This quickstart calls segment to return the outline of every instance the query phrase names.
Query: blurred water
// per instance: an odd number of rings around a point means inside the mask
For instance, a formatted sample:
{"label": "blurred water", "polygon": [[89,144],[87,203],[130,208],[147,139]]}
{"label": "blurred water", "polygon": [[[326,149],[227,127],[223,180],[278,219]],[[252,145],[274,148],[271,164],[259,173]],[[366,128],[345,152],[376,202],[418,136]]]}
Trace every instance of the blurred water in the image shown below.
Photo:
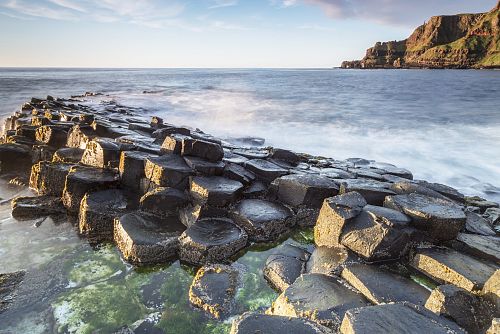
{"label": "blurred water", "polygon": [[500,71],[406,70],[361,71],[345,70],[236,70],[177,69],[131,70],[0,69],[0,115],[10,114],[21,103],[33,96],[53,95],[62,97],[92,91],[108,93],[121,104],[144,107],[148,112],[164,116],[167,122],[198,127],[215,135],[225,136],[246,135],[265,137],[268,144],[314,154],[337,158],[360,157],[393,163],[412,170],[416,177],[452,185],[469,194],[477,194],[495,200],[500,200],[500,165],[497,160],[500,153]]}

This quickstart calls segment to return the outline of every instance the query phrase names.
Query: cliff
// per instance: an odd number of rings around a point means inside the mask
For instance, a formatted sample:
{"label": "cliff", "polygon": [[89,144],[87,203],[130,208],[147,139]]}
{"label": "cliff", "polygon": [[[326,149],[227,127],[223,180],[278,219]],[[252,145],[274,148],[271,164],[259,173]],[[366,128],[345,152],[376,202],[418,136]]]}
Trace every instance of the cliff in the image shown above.
{"label": "cliff", "polygon": [[486,13],[472,14],[461,14],[445,16],[435,16],[415,30],[409,38],[401,41],[377,42],[374,47],[368,49],[364,58],[356,61],[346,61],[342,63],[342,68],[500,68],[500,0],[495,8]]}

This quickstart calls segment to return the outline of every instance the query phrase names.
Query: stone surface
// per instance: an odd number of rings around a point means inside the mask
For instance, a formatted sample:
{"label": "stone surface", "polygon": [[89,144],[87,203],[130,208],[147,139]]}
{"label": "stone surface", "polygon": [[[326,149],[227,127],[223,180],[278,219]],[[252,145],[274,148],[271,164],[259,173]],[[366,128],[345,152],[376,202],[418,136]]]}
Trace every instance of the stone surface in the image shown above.
{"label": "stone surface", "polygon": [[42,161],[33,165],[30,177],[30,183],[29,181],[30,188],[36,191],[39,195],[62,196],[65,185],[67,175],[68,175],[72,165],[68,164],[53,163]]}
{"label": "stone surface", "polygon": [[426,181],[420,180],[418,183],[439,193],[440,193],[446,197],[459,203],[463,203],[465,200],[465,196],[459,192],[459,191],[454,188],[442,184],[436,183],[431,183]]}
{"label": "stone surface", "polygon": [[346,286],[344,282],[337,278],[320,274],[305,274],[300,277],[277,298],[273,305],[271,312],[275,315],[294,317],[307,318],[332,329],[336,330],[339,326],[346,311],[350,309],[369,305],[364,297],[350,288]]}
{"label": "stone surface", "polygon": [[264,149],[254,148],[239,148],[233,150],[232,153],[237,154],[244,157],[248,159],[264,159],[268,158],[270,154],[268,150]]}
{"label": "stone surface", "polygon": [[431,237],[441,241],[455,239],[459,232],[465,225],[466,217],[462,207],[449,201],[412,193],[413,194],[391,196],[387,197],[383,206],[401,211],[412,218],[412,224],[419,229],[427,231]]}
{"label": "stone surface", "polygon": [[191,137],[183,135],[177,134],[173,134],[168,136],[164,139],[164,140],[161,147],[161,153],[164,154],[181,154],[182,148],[182,143],[184,139],[187,139]]}
{"label": "stone surface", "polygon": [[81,162],[82,164],[94,167],[103,168],[110,168],[117,167],[119,163],[120,157],[120,148],[114,141],[107,139],[95,139],[87,143]]}
{"label": "stone surface", "polygon": [[243,186],[240,182],[221,177],[213,176],[215,177],[201,177],[197,176],[190,179],[190,193],[191,195],[197,203],[220,207],[225,206],[232,202],[236,201],[242,190]]}
{"label": "stone surface", "polygon": [[192,225],[200,219],[205,218],[224,217],[228,218],[228,212],[226,208],[223,208],[211,206],[195,204],[191,204],[184,207],[179,210],[179,217],[181,221],[184,225],[188,227]]}
{"label": "stone surface", "polygon": [[11,273],[0,273],[0,314],[7,310],[15,298],[16,294],[16,290],[19,285],[22,281],[25,274],[24,270]]}
{"label": "stone surface", "polygon": [[123,256],[127,261],[138,264],[147,264],[164,263],[176,259],[179,248],[179,243],[178,239],[185,228],[176,218],[164,219],[159,219],[158,217],[144,213],[137,212],[124,215],[114,221],[114,239]]}
{"label": "stone surface", "polygon": [[273,183],[277,188],[277,198],[281,201],[292,206],[299,206],[303,205],[309,207],[320,208],[322,205],[325,198],[331,197],[337,195],[339,188],[337,184],[330,179],[324,176],[307,174],[303,175],[293,174],[281,177],[273,181]]}
{"label": "stone surface", "polygon": [[187,165],[182,157],[173,154],[171,155],[166,155],[158,157],[150,157],[146,159],[145,172],[146,177],[159,186],[166,187],[174,187],[182,190],[187,188],[189,183],[189,176],[193,174],[192,169]]}
{"label": "stone surface", "polygon": [[57,148],[63,147],[66,145],[68,134],[68,128],[64,126],[52,125],[45,125],[38,128],[36,132],[36,139],[37,141],[48,145]]}
{"label": "stone surface", "polygon": [[480,215],[474,212],[466,212],[466,223],[465,228],[467,232],[488,236],[495,236],[496,232],[492,228],[487,219],[484,218]]}
{"label": "stone surface", "polygon": [[500,333],[500,318],[494,318],[492,321],[491,325],[487,331],[486,330],[486,334],[495,334]]}
{"label": "stone surface", "polygon": [[214,162],[221,161],[224,155],[224,153],[221,145],[207,141],[189,138],[182,139],[182,145],[181,154],[187,156],[194,156],[198,157]]}
{"label": "stone surface", "polygon": [[489,208],[497,208],[499,207],[499,203],[494,203],[496,202],[489,201],[477,196],[473,196],[475,197],[467,197],[466,196],[465,201],[468,206],[477,207],[479,208],[481,213],[483,213]]}
{"label": "stone surface", "polygon": [[340,187],[339,194],[343,194],[354,191],[360,193],[365,199],[368,204],[376,205],[380,206],[383,205],[386,196],[395,195],[394,191],[390,190],[391,183],[375,181],[377,180],[359,179],[342,179],[336,181],[340,182]]}
{"label": "stone surface", "polygon": [[288,231],[294,225],[293,216],[293,212],[288,208],[281,204],[264,200],[256,199],[248,199],[240,201],[230,215],[238,225],[245,229],[248,234],[250,240],[259,242],[270,241],[277,239],[284,233]]}
{"label": "stone surface", "polygon": [[407,303],[398,303],[394,304],[389,304],[358,308],[347,311],[340,327],[340,333],[345,334],[366,334],[409,333],[444,334],[465,334],[466,332],[453,322],[442,317],[438,317],[431,312],[420,307]]}
{"label": "stone surface", "polygon": [[383,269],[377,266],[361,264],[354,264],[346,267],[342,272],[342,277],[351,285],[363,294],[369,300],[375,304],[381,304],[406,301],[418,305],[424,305],[430,294],[430,292],[425,288],[411,280]]}
{"label": "stone surface", "polygon": [[130,189],[136,191],[140,190],[141,179],[145,177],[145,160],[152,155],[147,153],[142,152],[132,151],[125,151],[121,153],[119,167],[120,176],[121,180],[121,184]]}
{"label": "stone surface", "polygon": [[485,283],[495,271],[495,266],[478,260],[468,255],[446,248],[419,248],[410,263],[414,268],[441,283],[450,283],[469,291],[480,291]]}
{"label": "stone surface", "polygon": [[352,255],[348,249],[343,246],[332,247],[320,246],[314,249],[306,265],[306,273],[315,273],[329,275],[336,275],[339,277],[345,265],[351,264],[357,261],[356,257]]}
{"label": "stone surface", "polygon": [[223,174],[224,176],[228,178],[239,182],[245,185],[247,185],[253,182],[256,178],[255,174],[249,171],[243,167],[237,164],[233,163],[229,163],[224,167]]}
{"label": "stone surface", "polygon": [[467,253],[479,258],[487,260],[500,265],[500,237],[492,236],[485,236],[461,233],[459,233],[458,237],[456,242],[453,242],[453,248],[462,252]]}
{"label": "stone surface", "polygon": [[76,148],[85,149],[88,142],[89,142],[97,136],[93,128],[87,125],[74,125],[69,131],[67,137],[67,146],[72,148]]}
{"label": "stone surface", "polygon": [[273,181],[277,178],[288,174],[287,170],[273,163],[266,160],[258,159],[253,159],[245,162],[245,167],[256,175],[256,176],[264,181],[269,183]]}
{"label": "stone surface", "polygon": [[79,163],[82,158],[84,151],[83,149],[78,148],[74,148],[68,147],[70,148],[63,148],[59,149],[54,153],[52,161],[58,163]]}
{"label": "stone surface", "polygon": [[500,269],[496,269],[494,273],[490,276],[484,285],[481,293],[485,300],[487,300],[494,309],[495,317],[498,317],[500,314]]}
{"label": "stone surface", "polygon": [[225,165],[222,161],[213,162],[196,157],[188,156],[184,156],[184,159],[187,165],[191,168],[197,173],[208,176],[221,176],[223,173]]}
{"label": "stone surface", "polygon": [[12,208],[12,215],[15,219],[20,220],[29,220],[39,218],[46,216],[64,213],[64,208],[59,197],[47,196],[39,196],[37,197],[18,197],[12,200],[11,204]]}
{"label": "stone surface", "polygon": [[306,251],[298,247],[290,245],[287,245],[279,250],[274,252],[267,259],[263,269],[264,278],[269,282],[272,287],[281,292],[293,284],[298,277],[305,272],[305,266],[310,254]]}
{"label": "stone surface", "polygon": [[32,156],[32,151],[30,147],[25,145],[13,143],[7,144],[0,144],[0,173],[4,174],[11,173],[18,173],[27,172],[31,168]]}
{"label": "stone surface", "polygon": [[188,263],[201,265],[211,263],[221,262],[226,260],[246,246],[248,237],[245,231],[228,219],[216,218],[206,218],[199,220],[184,232],[179,239],[180,243],[180,259]]}
{"label": "stone surface", "polygon": [[127,199],[121,190],[114,189],[86,193],[81,202],[79,214],[79,232],[84,235],[92,242],[113,241],[114,220],[120,217],[126,212],[128,205]]}
{"label": "stone surface", "polygon": [[233,322],[230,334],[273,334],[277,333],[298,334],[334,334],[331,330],[312,321],[304,319],[279,316],[268,315],[248,312],[243,314],[233,321]]}
{"label": "stone surface", "polygon": [[389,188],[397,194],[406,194],[415,193],[431,197],[438,198],[445,200],[449,200],[450,199],[436,191],[426,187],[413,181],[407,181],[400,181],[393,183]]}
{"label": "stone surface", "polygon": [[180,209],[188,204],[189,198],[186,193],[174,188],[159,187],[145,194],[140,200],[140,207],[143,211],[160,216],[177,216]]}
{"label": "stone surface", "polygon": [[216,264],[201,267],[198,271],[190,287],[189,294],[189,299],[191,304],[202,309],[216,319],[224,318],[231,314],[239,281],[239,274],[237,270],[227,265]]}

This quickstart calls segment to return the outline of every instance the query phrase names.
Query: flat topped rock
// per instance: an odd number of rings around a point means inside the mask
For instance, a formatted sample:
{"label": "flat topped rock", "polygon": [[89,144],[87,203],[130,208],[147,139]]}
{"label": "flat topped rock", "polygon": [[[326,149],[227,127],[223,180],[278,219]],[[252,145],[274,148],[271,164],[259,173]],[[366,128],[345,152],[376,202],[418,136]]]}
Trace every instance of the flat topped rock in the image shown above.
{"label": "flat topped rock", "polygon": [[241,182],[241,183],[246,185],[251,183],[251,182],[255,180],[255,174],[247,170],[243,167],[237,164],[233,163],[228,163],[225,167],[223,173],[224,176],[233,180],[235,180]]}
{"label": "flat topped rock", "polygon": [[346,247],[342,246],[333,247],[319,246],[314,249],[306,265],[306,273],[316,273],[328,275],[335,275],[339,276],[345,264],[356,262],[357,259],[349,251]]}
{"label": "flat topped rock", "polygon": [[350,288],[338,278],[319,274],[305,274],[300,277],[288,288],[281,294],[273,304],[272,313],[276,315],[307,318],[327,327],[334,329],[338,328],[344,315],[347,310],[368,305],[364,297]]}
{"label": "flat topped rock", "polygon": [[187,165],[195,171],[203,175],[213,176],[215,175],[219,176],[223,174],[224,169],[225,165],[223,161],[212,162],[198,157],[184,156],[184,159]]}
{"label": "flat topped rock", "polygon": [[20,172],[21,171],[28,170],[31,168],[32,156],[32,152],[31,147],[26,145],[14,143],[8,143],[4,144],[0,144],[0,173]]}
{"label": "flat topped rock", "polygon": [[332,334],[333,332],[329,329],[314,322],[306,319],[294,318],[254,313],[245,313],[233,321],[230,334],[273,334],[277,333],[298,334]]}
{"label": "flat topped rock", "polygon": [[232,150],[232,153],[237,154],[246,158],[251,159],[264,159],[268,158],[270,154],[269,151],[262,149],[247,149],[241,148],[243,149],[236,149]]}
{"label": "flat topped rock", "polygon": [[290,286],[305,270],[306,262],[310,254],[305,250],[295,246],[289,245],[285,245],[268,257],[263,269],[264,278],[277,290],[281,292]]}
{"label": "flat topped rock", "polygon": [[320,208],[325,198],[337,195],[339,188],[335,182],[324,176],[309,174],[294,174],[281,177],[273,181],[277,188],[277,195],[280,201],[293,206],[304,205],[310,207]]}
{"label": "flat topped rock", "polygon": [[185,189],[188,185],[189,177],[193,172],[191,168],[186,164],[183,158],[177,155],[171,154],[169,155],[165,155],[158,157],[150,157],[146,159],[145,170],[146,177],[159,186],[168,187],[173,187],[181,189]]}
{"label": "flat topped rock", "polygon": [[247,199],[238,203],[234,210],[231,212],[231,216],[237,224],[245,229],[249,236],[250,240],[257,241],[268,241],[273,240],[288,230],[293,224],[292,216],[293,212],[288,208],[282,204],[259,199]]}
{"label": "flat topped rock", "polygon": [[190,181],[190,193],[195,200],[200,203],[221,207],[226,205],[236,200],[242,190],[243,186],[240,182],[221,177],[213,176],[215,177],[192,177]]}
{"label": "flat topped rock", "polygon": [[458,242],[454,243],[454,246],[457,250],[465,252],[477,257],[493,262],[500,265],[500,237],[492,236],[485,236],[462,233],[459,233],[457,240]]}
{"label": "flat topped rock", "polygon": [[20,220],[29,220],[51,215],[56,214],[60,214],[66,211],[65,210],[59,197],[45,196],[40,196],[36,197],[18,197],[12,200],[11,204],[12,208],[12,215],[15,219]]}
{"label": "flat topped rock", "polygon": [[65,147],[67,148],[62,148],[58,150],[54,153],[53,159],[52,161],[54,162],[65,163],[78,163],[82,158],[84,151],[84,150],[79,148]]}
{"label": "flat topped rock", "polygon": [[416,306],[408,303],[397,303],[358,308],[347,311],[341,325],[340,333],[345,334],[375,334],[398,333],[415,333],[438,334],[465,334],[466,332],[453,322],[442,317],[437,316],[421,307]]}
{"label": "flat topped rock", "polygon": [[359,291],[369,300],[375,304],[380,304],[404,301],[423,306],[430,294],[430,291],[413,281],[380,268],[376,266],[361,264],[353,264],[345,268],[342,272],[342,277],[350,284]]}
{"label": "flat topped rock", "polygon": [[450,283],[469,291],[476,291],[481,290],[486,281],[492,276],[496,268],[492,265],[478,260],[468,255],[446,248],[422,248],[417,250],[416,254],[412,259],[410,263],[413,267],[430,277],[442,283]]}
{"label": "flat topped rock", "polygon": [[383,206],[403,212],[411,217],[415,227],[428,231],[431,236],[438,240],[450,240],[456,238],[457,234],[465,226],[466,217],[462,207],[450,201],[440,199],[413,193],[412,194],[391,196],[387,197]]}
{"label": "flat topped rock", "polygon": [[437,183],[431,183],[426,181],[420,180],[419,179],[418,183],[427,187],[435,191],[440,193],[448,198],[458,202],[462,204],[465,200],[465,196],[462,194],[457,190],[456,189],[449,186]]}
{"label": "flat topped rock", "polygon": [[258,159],[253,159],[245,162],[245,167],[249,170],[254,173],[264,181],[271,182],[277,178],[288,174],[288,170],[285,169],[273,163],[266,160]]}
{"label": "flat topped rock", "polygon": [[118,247],[126,260],[134,263],[143,264],[164,263],[175,259],[179,248],[178,238],[185,229],[185,226],[180,223],[177,218],[166,219],[140,212],[127,214],[115,220],[114,227],[114,239]]}
{"label": "flat topped rock", "polygon": [[187,205],[189,200],[188,195],[184,192],[174,188],[164,187],[159,187],[150,191],[141,197],[140,202],[140,206],[143,211],[162,216],[173,216],[178,214],[179,209]]}
{"label": "flat topped rock", "polygon": [[496,232],[494,231],[492,227],[489,223],[487,219],[478,214],[474,212],[466,212],[466,223],[465,228],[468,232],[481,235],[490,236],[496,236]]}
{"label": "flat topped rock", "polygon": [[382,205],[386,196],[393,195],[396,193],[390,189],[391,184],[389,183],[366,179],[341,179],[337,180],[340,184],[340,189],[339,193],[344,194],[350,192],[355,191],[359,193],[364,197],[368,204],[377,205]]}
{"label": "flat topped rock", "polygon": [[203,140],[196,139],[190,138],[184,138],[182,141],[181,155],[195,156],[214,162],[221,161],[224,155],[223,147],[220,144]]}
{"label": "flat topped rock", "polygon": [[235,154],[229,151],[224,151],[224,154],[223,161],[227,163],[232,163],[241,165],[248,161],[249,159],[241,155]]}
{"label": "flat topped rock", "polygon": [[144,152],[134,151],[123,151],[120,156],[119,169],[121,180],[121,184],[126,187],[136,191],[140,190],[140,182],[142,178],[145,178],[145,160],[153,155]]}
{"label": "flat topped rock", "polygon": [[213,317],[219,319],[230,315],[238,285],[239,275],[238,271],[230,266],[219,264],[200,267],[190,287],[189,294],[189,301],[195,306],[203,309]]}
{"label": "flat topped rock", "polygon": [[181,260],[194,264],[204,264],[224,261],[243,248],[247,244],[248,237],[245,231],[229,219],[217,218],[206,218],[199,220],[188,228],[179,239],[181,244],[180,255]]}

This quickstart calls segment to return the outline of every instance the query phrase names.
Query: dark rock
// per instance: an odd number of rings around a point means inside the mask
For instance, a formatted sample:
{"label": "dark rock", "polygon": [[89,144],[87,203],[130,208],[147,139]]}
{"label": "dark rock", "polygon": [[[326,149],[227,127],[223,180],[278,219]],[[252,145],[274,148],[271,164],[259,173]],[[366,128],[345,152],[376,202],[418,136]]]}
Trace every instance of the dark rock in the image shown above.
{"label": "dark rock", "polygon": [[424,305],[429,297],[430,293],[427,289],[409,279],[397,275],[373,265],[357,264],[353,264],[345,268],[342,272],[342,277],[350,284],[359,291],[369,300],[375,304],[382,304],[407,301],[417,305]]}
{"label": "dark rock", "polygon": [[245,247],[248,237],[245,231],[230,220],[219,218],[208,218],[198,220],[195,224],[191,225],[179,238],[180,244],[180,259],[191,264],[201,264],[215,263],[227,260],[241,249]]}
{"label": "dark rock", "polygon": [[30,188],[37,191],[38,195],[47,195],[61,197],[65,186],[66,178],[72,165],[66,164],[47,162],[42,161],[37,164],[33,165],[30,178]]}
{"label": "dark rock", "polygon": [[162,127],[164,123],[164,121],[161,117],[155,116],[154,115],[151,119],[150,126],[155,129],[158,129]]}
{"label": "dark rock", "polygon": [[271,241],[276,239],[289,230],[294,225],[293,212],[288,208],[281,204],[273,202],[257,199],[248,199],[240,201],[231,214],[231,216],[237,224],[245,229],[251,241],[262,242]]}
{"label": "dark rock", "polygon": [[490,276],[484,285],[481,293],[483,297],[492,307],[492,310],[497,318],[500,314],[500,269],[496,269],[494,273]]}
{"label": "dark rock", "polygon": [[15,298],[17,292],[17,288],[23,280],[25,274],[24,270],[11,273],[0,273],[0,314],[7,310]]}
{"label": "dark rock", "polygon": [[114,225],[114,239],[124,258],[128,261],[138,264],[144,264],[165,263],[176,258],[179,248],[179,243],[178,238],[185,228],[176,218],[164,219],[159,219],[158,217],[144,213],[129,213],[115,220]]}
{"label": "dark rock", "polygon": [[237,270],[227,265],[216,264],[201,267],[198,271],[190,287],[189,294],[189,299],[191,304],[202,309],[216,319],[224,318],[231,314],[238,285],[239,279],[239,274]]}
{"label": "dark rock", "polygon": [[500,265],[500,237],[492,236],[485,236],[461,233],[459,233],[456,241],[452,242],[453,248],[459,251],[467,253],[476,257],[490,261]]}
{"label": "dark rock", "polygon": [[147,158],[151,157],[151,154],[146,153],[142,152],[130,151],[122,151],[120,158],[119,169],[121,180],[121,184],[130,189],[136,191],[140,189],[141,179],[146,177],[145,170],[145,162]]}
{"label": "dark rock", "polygon": [[415,183],[412,181],[401,181],[395,183],[391,185],[390,189],[394,191],[397,194],[407,194],[416,193],[418,194],[441,199],[446,200],[450,199],[436,191],[419,184]]}
{"label": "dark rock", "polygon": [[223,208],[205,205],[200,205],[196,204],[194,205],[189,205],[179,210],[179,216],[181,221],[184,225],[188,227],[192,225],[200,219],[207,218],[213,218],[217,217],[220,218],[228,216],[228,212],[226,208]]}
{"label": "dark rock", "polygon": [[486,330],[486,334],[496,334],[500,332],[500,318],[494,318],[491,323],[491,325],[487,331]]}
{"label": "dark rock", "polygon": [[264,181],[269,183],[273,181],[277,178],[288,174],[288,171],[271,162],[265,160],[256,159],[245,162],[245,167],[252,172],[258,177]]}
{"label": "dark rock", "polygon": [[310,253],[298,247],[290,245],[287,245],[276,252],[270,255],[267,259],[263,270],[264,278],[277,290],[281,292],[293,284],[298,277],[305,272],[305,265],[310,255]]}
{"label": "dark rock", "polygon": [[424,306],[434,313],[453,319],[452,320],[472,334],[477,334],[484,333],[490,325],[493,317],[493,313],[489,306],[481,298],[453,285],[442,285],[435,288]]}
{"label": "dark rock", "polygon": [[116,188],[119,184],[119,175],[113,171],[81,166],[73,166],[70,170],[66,178],[65,187],[62,196],[63,203],[69,212],[73,213],[77,213],[80,207],[81,201],[86,193],[91,192]]}
{"label": "dark rock", "polygon": [[307,318],[332,329],[337,330],[346,311],[350,309],[369,305],[364,297],[350,288],[342,281],[338,278],[320,274],[305,274],[300,277],[281,294],[272,305],[271,314],[292,317]]}
{"label": "dark rock", "polygon": [[30,147],[25,145],[12,143],[8,144],[0,144],[0,173],[4,174],[11,173],[18,173],[27,172],[31,168],[32,158],[32,151]]}
{"label": "dark rock", "polygon": [[55,153],[56,149],[47,145],[33,145],[32,152],[32,163],[35,164],[41,161],[51,161],[53,160],[53,156]]}
{"label": "dark rock", "polygon": [[490,208],[486,209],[483,216],[490,221],[491,225],[495,228],[496,226],[500,224],[500,209],[498,208]]}
{"label": "dark rock", "polygon": [[232,153],[242,156],[248,159],[265,159],[269,157],[269,151],[262,149],[251,148],[249,149],[242,148],[240,149],[236,149],[232,150]]}
{"label": "dark rock", "polygon": [[79,148],[73,148],[69,147],[71,148],[63,148],[59,149],[54,153],[52,161],[54,162],[61,163],[78,163],[82,159],[84,152],[84,150]]}
{"label": "dark rock", "polygon": [[291,151],[283,149],[275,148],[273,148],[271,154],[272,159],[277,160],[283,161],[292,165],[297,165],[300,161],[300,157],[295,153]]}
{"label": "dark rock", "polygon": [[92,242],[113,241],[114,220],[120,217],[126,212],[128,205],[127,199],[121,190],[115,189],[87,193],[83,198],[81,202],[79,214],[79,232],[84,235]]}
{"label": "dark rock", "polygon": [[465,196],[455,189],[451,187],[442,184],[436,183],[432,183],[425,181],[418,181],[418,183],[439,193],[440,193],[448,198],[458,202],[460,203],[464,203],[465,201]]}
{"label": "dark rock", "polygon": [[165,155],[158,157],[150,157],[146,159],[145,172],[146,177],[159,186],[166,187],[174,187],[183,190],[187,188],[189,184],[189,176],[193,174],[192,169],[187,165],[182,157],[173,154],[171,155]]}
{"label": "dark rock", "polygon": [[162,144],[167,136],[175,134],[187,136],[191,136],[191,129],[185,127],[165,126],[164,124],[164,127],[156,131],[151,135],[155,138],[156,138],[155,142],[159,144]]}
{"label": "dark rock", "polygon": [[482,289],[484,284],[491,276],[495,270],[494,266],[485,262],[482,262],[468,255],[457,252],[457,251],[445,248],[421,248],[417,250],[410,263],[414,268],[441,283],[450,283],[469,291],[477,291]]}
{"label": "dark rock", "polygon": [[492,228],[487,219],[484,218],[478,214],[473,212],[466,212],[466,223],[465,228],[467,232],[488,236],[495,236],[496,232]]}
{"label": "dark rock", "polygon": [[480,197],[474,196],[476,197],[466,197],[465,199],[465,203],[469,206],[477,207],[479,208],[481,213],[483,213],[489,208],[498,208],[499,204],[494,202],[488,201]]}
{"label": "dark rock", "polygon": [[224,170],[225,164],[221,161],[215,162],[211,162],[198,157],[184,156],[184,159],[187,165],[191,168],[196,172],[203,175],[212,176],[218,176],[222,175]]}
{"label": "dark rock", "polygon": [[389,304],[358,308],[347,311],[340,327],[340,333],[345,334],[375,334],[398,333],[415,333],[438,334],[465,334],[466,332],[453,322],[443,317],[439,317],[426,309],[409,303],[398,303],[394,304]]}
{"label": "dark rock", "polygon": [[232,163],[242,165],[247,161],[249,160],[249,159],[237,154],[235,154],[229,151],[225,151],[223,161],[227,163]]}
{"label": "dark rock", "polygon": [[339,194],[343,194],[355,191],[361,194],[365,199],[368,204],[381,206],[384,202],[386,196],[394,195],[395,193],[389,189],[391,185],[390,183],[375,181],[376,180],[358,179],[342,179],[337,181],[341,183]]}
{"label": "dark rock", "polygon": [[52,125],[46,125],[38,128],[36,134],[36,140],[40,142],[56,148],[60,148],[65,146],[67,141],[68,135],[68,128],[64,126]]}
{"label": "dark rock", "polygon": [[408,215],[412,218],[412,224],[419,229],[427,231],[434,238],[438,240],[450,240],[455,238],[465,225],[466,218],[462,207],[449,201],[412,193],[413,194],[391,196],[387,197],[383,206],[400,211]]}
{"label": "dark rock", "polygon": [[68,132],[67,139],[67,146],[69,147],[85,149],[88,143],[97,136],[97,135],[92,127],[85,125],[76,125]]}
{"label": "dark rock", "polygon": [[328,177],[332,179],[352,179],[355,177],[354,174],[338,168],[325,168],[321,170],[320,175]]}
{"label": "dark rock", "polygon": [[182,148],[181,153],[182,155],[193,156],[205,159],[214,162],[221,161],[224,155],[223,147],[219,144],[218,144],[202,140],[187,138],[182,140]]}
{"label": "dark rock", "polygon": [[268,333],[307,334],[331,334],[334,333],[327,328],[307,319],[284,317],[286,316],[275,316],[263,314],[251,313],[245,313],[236,319],[235,319],[232,325],[230,334],[245,334]]}
{"label": "dark rock", "polygon": [[164,140],[161,147],[161,153],[164,154],[176,154],[180,155],[182,150],[182,146],[183,140],[191,138],[188,136],[186,136],[178,134],[173,134],[168,136],[164,139]]}
{"label": "dark rock", "polygon": [[325,198],[337,195],[339,189],[338,185],[327,177],[316,175],[287,175],[274,180],[273,183],[277,188],[277,195],[279,200],[292,206],[304,206],[317,208],[321,207]]}
{"label": "dark rock", "polygon": [[189,200],[188,196],[183,192],[174,188],[169,188],[159,187],[145,194],[140,200],[140,206],[143,211],[160,216],[177,216],[179,209],[187,205]]}
{"label": "dark rock", "polygon": [[263,183],[259,181],[256,181],[252,183],[243,191],[243,196],[246,198],[250,199],[261,198],[265,196],[268,190],[268,187]]}
{"label": "dark rock", "polygon": [[232,163],[228,163],[224,168],[223,171],[223,175],[228,178],[239,182],[245,185],[247,185],[254,181],[256,177],[255,174],[249,171],[243,167],[237,164]]}
{"label": "dark rock", "polygon": [[190,182],[190,193],[196,202],[203,205],[207,205],[219,207],[223,207],[236,200],[239,196],[243,187],[243,186],[240,182],[220,177],[215,176],[213,177],[191,177]]}
{"label": "dark rock", "polygon": [[82,155],[81,163],[89,166],[101,168],[109,168],[118,167],[120,158],[120,149],[118,145],[114,142],[108,139],[95,139],[87,143],[83,156]]}
{"label": "dark rock", "polygon": [[65,211],[63,206],[59,197],[45,196],[39,196],[37,197],[18,197],[12,200],[12,215],[15,219],[20,220],[29,220],[51,215],[63,213]]}
{"label": "dark rock", "polygon": [[343,246],[332,247],[320,246],[314,249],[306,265],[306,273],[315,273],[333,276],[334,275],[340,276],[343,269],[346,265],[358,262],[356,258],[348,249]]}

